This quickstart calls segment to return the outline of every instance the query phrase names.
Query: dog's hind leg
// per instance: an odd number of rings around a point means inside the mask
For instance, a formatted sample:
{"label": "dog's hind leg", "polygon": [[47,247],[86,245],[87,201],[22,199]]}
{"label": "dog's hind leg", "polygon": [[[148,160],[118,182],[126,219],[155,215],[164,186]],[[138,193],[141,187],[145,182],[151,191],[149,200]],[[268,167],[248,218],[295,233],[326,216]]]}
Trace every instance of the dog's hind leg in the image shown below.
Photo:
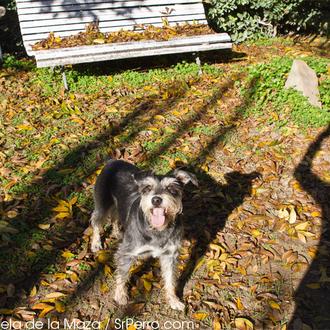
{"label": "dog's hind leg", "polygon": [[102,230],[104,225],[106,222],[109,215],[109,212],[100,210],[101,209],[95,209],[92,214],[90,222],[93,229],[93,232],[91,240],[91,250],[92,252],[96,252],[102,249],[101,237],[100,234]]}
{"label": "dog's hind leg", "polygon": [[117,209],[117,206],[113,205],[110,210],[109,215],[110,222],[112,226],[111,236],[117,239],[121,239],[123,234],[122,232],[122,228],[119,221],[119,217]]}

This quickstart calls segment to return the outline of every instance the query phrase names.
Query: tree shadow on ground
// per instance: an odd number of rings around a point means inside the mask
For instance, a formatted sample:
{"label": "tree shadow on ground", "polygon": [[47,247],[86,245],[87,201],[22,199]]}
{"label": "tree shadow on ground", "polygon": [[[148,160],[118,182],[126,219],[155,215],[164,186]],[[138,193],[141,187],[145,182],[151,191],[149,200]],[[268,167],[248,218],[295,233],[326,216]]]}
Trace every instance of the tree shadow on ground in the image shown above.
{"label": "tree shadow on ground", "polygon": [[[330,137],[330,124],[317,138],[309,147],[307,151],[295,170],[294,175],[302,187],[314,200],[322,208],[322,222],[321,235],[318,248],[315,259],[312,262],[308,270],[295,293],[295,298],[296,308],[288,328],[294,330],[303,328],[302,322],[316,329],[329,329],[330,315],[329,317],[330,299],[330,209],[330,183],[323,180],[312,171],[312,166],[313,160],[320,149],[324,140]],[[307,285],[313,283],[319,283],[321,287],[315,290]]]}
{"label": "tree shadow on ground", "polygon": [[252,184],[253,180],[259,177],[259,173],[255,172],[246,174],[235,171],[224,174],[224,177],[227,183],[222,185],[215,181],[212,177],[205,173],[197,174],[200,185],[199,188],[192,192],[188,192],[184,208],[184,217],[185,239],[191,241],[193,245],[189,260],[179,279],[178,290],[179,295],[182,296],[185,287],[188,281],[191,277],[200,259],[205,256],[210,244],[215,240],[218,232],[224,229],[228,217],[234,209],[243,203],[245,197],[251,195]]}
{"label": "tree shadow on ground", "polygon": [[[97,76],[114,74],[118,74],[129,70],[142,72],[157,69],[167,69],[180,63],[195,63],[197,54],[195,53],[183,53],[179,54],[173,54],[143,57],[128,59],[123,59],[92,63],[85,63],[74,65],[73,67],[78,73],[86,75]],[[247,55],[246,53],[241,52],[221,50],[222,51],[205,51],[198,54],[202,65],[207,64],[217,64],[244,61]]]}

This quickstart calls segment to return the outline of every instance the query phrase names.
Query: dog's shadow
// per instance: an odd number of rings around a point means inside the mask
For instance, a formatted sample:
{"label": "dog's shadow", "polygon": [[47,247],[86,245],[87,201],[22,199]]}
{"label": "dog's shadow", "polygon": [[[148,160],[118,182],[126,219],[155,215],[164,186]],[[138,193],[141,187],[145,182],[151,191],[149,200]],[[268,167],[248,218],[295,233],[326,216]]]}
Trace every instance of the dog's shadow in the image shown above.
{"label": "dog's shadow", "polygon": [[189,260],[186,264],[178,280],[178,295],[182,297],[185,286],[191,277],[197,264],[201,257],[205,256],[209,245],[216,237],[218,232],[224,228],[227,219],[234,209],[238,207],[243,202],[244,198],[251,194],[253,180],[260,176],[257,172],[246,174],[235,171],[225,174],[226,184],[222,185],[215,181],[212,177],[205,173],[201,173],[197,174],[200,186],[196,189],[187,189],[184,198],[184,211],[183,215],[184,231],[184,238],[192,243],[192,248]]}

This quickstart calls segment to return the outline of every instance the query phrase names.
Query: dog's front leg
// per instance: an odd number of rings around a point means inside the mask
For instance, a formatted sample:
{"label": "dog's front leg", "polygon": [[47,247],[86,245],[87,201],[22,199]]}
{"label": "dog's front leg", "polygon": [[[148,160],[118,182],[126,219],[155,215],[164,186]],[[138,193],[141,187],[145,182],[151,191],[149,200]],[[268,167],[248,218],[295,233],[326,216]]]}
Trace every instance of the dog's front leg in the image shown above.
{"label": "dog's front leg", "polygon": [[131,265],[132,265],[134,258],[130,256],[125,255],[121,253],[120,248],[116,254],[116,260],[117,268],[115,278],[116,286],[115,290],[114,299],[119,305],[123,305],[127,304],[128,300],[128,297],[126,284],[129,278],[129,270]]}
{"label": "dog's front leg", "polygon": [[170,255],[164,255],[160,256],[161,271],[165,286],[165,292],[167,301],[172,309],[183,311],[185,306],[179,299],[176,294],[176,280],[175,275],[176,257],[175,253]]}

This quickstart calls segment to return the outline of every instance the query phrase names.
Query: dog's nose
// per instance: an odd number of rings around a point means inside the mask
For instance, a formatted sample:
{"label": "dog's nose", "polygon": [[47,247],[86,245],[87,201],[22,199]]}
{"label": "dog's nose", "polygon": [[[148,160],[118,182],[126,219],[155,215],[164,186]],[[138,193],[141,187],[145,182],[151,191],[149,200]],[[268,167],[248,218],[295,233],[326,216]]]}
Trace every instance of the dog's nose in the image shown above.
{"label": "dog's nose", "polygon": [[153,206],[160,206],[160,205],[162,202],[162,198],[158,196],[154,196],[151,201]]}

